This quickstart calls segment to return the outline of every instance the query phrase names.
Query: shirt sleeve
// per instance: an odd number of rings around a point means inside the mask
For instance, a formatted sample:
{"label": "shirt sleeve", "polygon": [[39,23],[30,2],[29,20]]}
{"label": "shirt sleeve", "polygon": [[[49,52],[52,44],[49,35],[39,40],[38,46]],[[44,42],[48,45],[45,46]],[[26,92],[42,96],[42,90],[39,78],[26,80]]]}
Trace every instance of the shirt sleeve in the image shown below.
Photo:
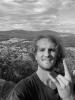
{"label": "shirt sleeve", "polygon": [[9,95],[6,100],[21,100],[18,96],[15,91],[12,91]]}
{"label": "shirt sleeve", "polygon": [[26,87],[23,79],[22,81],[17,84],[10,93],[6,100],[28,100],[24,98],[27,98],[26,93],[27,92],[25,87]]}

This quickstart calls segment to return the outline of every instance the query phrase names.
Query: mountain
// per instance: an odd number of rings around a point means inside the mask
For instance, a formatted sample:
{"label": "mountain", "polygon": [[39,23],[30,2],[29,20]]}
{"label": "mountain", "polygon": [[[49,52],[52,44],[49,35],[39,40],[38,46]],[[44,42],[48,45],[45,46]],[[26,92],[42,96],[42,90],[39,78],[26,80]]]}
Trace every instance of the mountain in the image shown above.
{"label": "mountain", "polygon": [[52,31],[47,30],[43,31],[31,31],[17,30],[12,30],[10,31],[0,31],[0,40],[1,42],[3,38],[3,40],[7,39],[6,40],[10,38],[23,38],[32,39],[38,35],[41,34],[55,34],[53,35],[58,34],[59,34],[59,33]]}
{"label": "mountain", "polygon": [[4,41],[9,39],[12,38],[20,38],[25,39],[32,40],[38,36],[40,34],[50,34],[55,35],[59,37],[60,37],[63,42],[64,46],[71,47],[75,47],[75,34],[69,33],[64,33],[47,30],[39,31],[32,31],[18,30],[12,30],[10,31],[0,31],[0,41]]}

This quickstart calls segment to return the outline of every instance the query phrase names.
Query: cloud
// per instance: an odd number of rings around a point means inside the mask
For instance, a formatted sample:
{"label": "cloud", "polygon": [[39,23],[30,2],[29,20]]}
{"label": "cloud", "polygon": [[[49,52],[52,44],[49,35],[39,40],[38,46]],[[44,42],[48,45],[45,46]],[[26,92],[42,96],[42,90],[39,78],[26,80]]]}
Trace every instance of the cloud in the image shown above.
{"label": "cloud", "polygon": [[74,0],[36,0],[36,1],[34,0],[30,1],[32,0],[27,1],[29,0],[0,0],[0,30],[11,29],[22,29],[29,30],[27,29],[33,30],[31,29],[36,30],[34,29],[41,30],[50,29],[58,31],[71,32],[75,31],[75,2]]}
{"label": "cloud", "polygon": [[9,4],[13,5],[18,4],[13,0],[3,0],[4,5],[5,4]]}
{"label": "cloud", "polygon": [[3,0],[3,2],[10,3],[10,2],[14,2],[14,0]]}

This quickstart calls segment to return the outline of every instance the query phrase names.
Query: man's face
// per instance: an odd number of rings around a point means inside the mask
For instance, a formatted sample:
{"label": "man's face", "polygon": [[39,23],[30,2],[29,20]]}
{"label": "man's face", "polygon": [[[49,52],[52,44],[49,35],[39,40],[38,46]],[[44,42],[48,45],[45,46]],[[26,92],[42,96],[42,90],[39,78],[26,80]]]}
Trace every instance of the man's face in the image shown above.
{"label": "man's face", "polygon": [[57,55],[56,51],[56,47],[54,43],[46,38],[43,38],[39,40],[38,39],[37,44],[38,48],[35,56],[36,60],[37,60],[38,66],[45,70],[49,70],[53,68],[51,67],[55,64],[56,58],[56,53]]}

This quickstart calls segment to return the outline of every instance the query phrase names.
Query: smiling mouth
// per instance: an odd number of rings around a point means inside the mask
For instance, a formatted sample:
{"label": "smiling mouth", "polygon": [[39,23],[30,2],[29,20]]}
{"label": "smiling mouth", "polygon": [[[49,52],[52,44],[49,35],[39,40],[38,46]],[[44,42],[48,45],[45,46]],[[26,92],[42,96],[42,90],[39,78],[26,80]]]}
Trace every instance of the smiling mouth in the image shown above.
{"label": "smiling mouth", "polygon": [[54,57],[50,56],[49,57],[45,58],[47,57],[43,57],[42,60],[43,61],[50,61],[54,60]]}
{"label": "smiling mouth", "polygon": [[51,58],[53,59],[42,59],[42,61],[49,61],[47,62],[52,61],[55,59]]}
{"label": "smiling mouth", "polygon": [[44,60],[42,61],[46,64],[51,64],[55,61],[51,60]]}

